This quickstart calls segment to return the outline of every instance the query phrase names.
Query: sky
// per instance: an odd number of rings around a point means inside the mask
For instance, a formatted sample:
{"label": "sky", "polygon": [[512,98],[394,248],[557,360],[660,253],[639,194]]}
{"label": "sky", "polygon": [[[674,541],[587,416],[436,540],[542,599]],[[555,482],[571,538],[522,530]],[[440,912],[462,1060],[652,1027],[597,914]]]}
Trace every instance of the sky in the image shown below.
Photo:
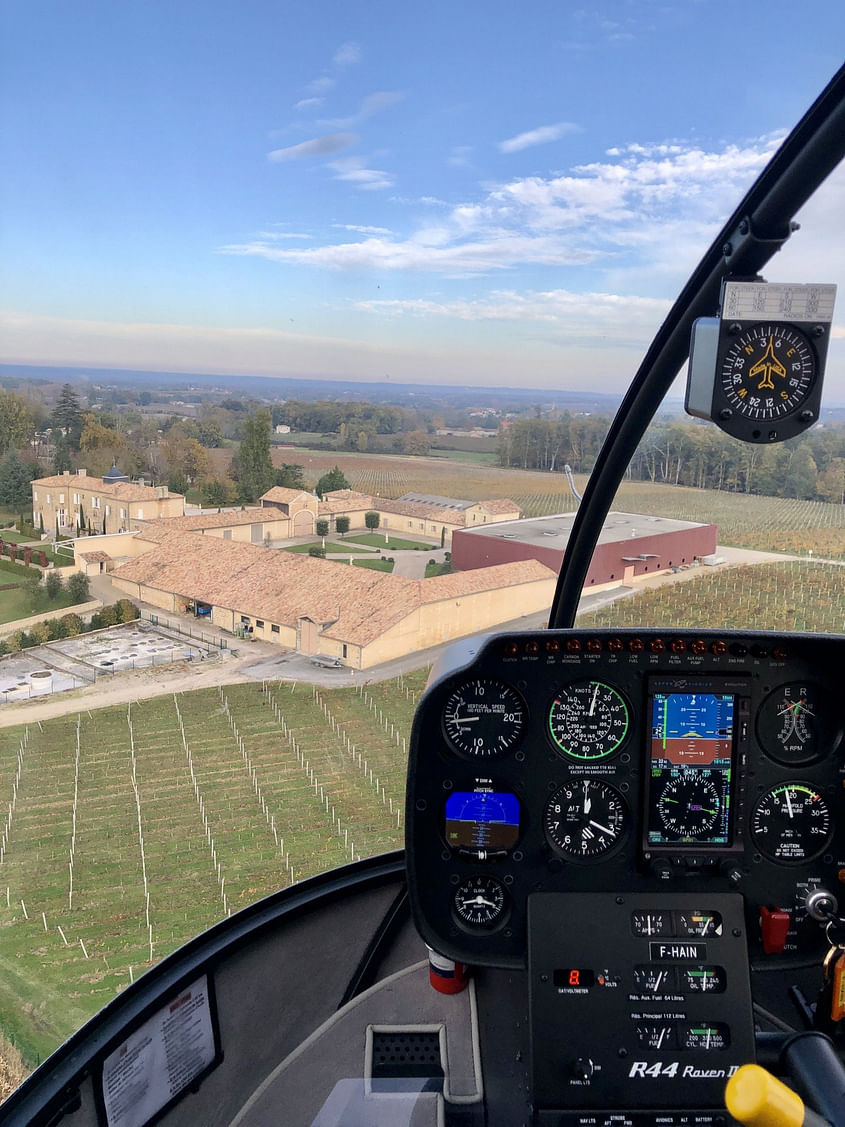
{"label": "sky", "polygon": [[[426,0],[425,4],[348,0],[0,0],[0,362],[364,380],[622,391],[689,272],[767,159],[842,62],[845,10],[841,0],[818,0],[808,17],[786,0],[611,0],[581,5],[563,0]],[[845,215],[845,177],[837,172],[807,209],[800,232],[766,273],[771,281],[840,282],[845,240],[831,219]],[[829,389],[845,402],[845,295],[840,297],[828,374]]]}

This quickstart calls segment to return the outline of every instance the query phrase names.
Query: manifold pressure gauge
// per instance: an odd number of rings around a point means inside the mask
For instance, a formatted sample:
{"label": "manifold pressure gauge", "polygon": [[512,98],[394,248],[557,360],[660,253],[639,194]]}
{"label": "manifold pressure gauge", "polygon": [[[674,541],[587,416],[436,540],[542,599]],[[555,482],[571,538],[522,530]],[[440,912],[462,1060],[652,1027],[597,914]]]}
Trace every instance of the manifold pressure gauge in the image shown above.
{"label": "manifold pressure gauge", "polygon": [[836,289],[834,285],[792,285],[729,281],[723,284],[721,318],[701,318],[694,323],[685,407],[689,414],[712,420],[727,433],[743,441],[758,443],[778,442],[796,436],[817,421],[819,415],[823,375]]}

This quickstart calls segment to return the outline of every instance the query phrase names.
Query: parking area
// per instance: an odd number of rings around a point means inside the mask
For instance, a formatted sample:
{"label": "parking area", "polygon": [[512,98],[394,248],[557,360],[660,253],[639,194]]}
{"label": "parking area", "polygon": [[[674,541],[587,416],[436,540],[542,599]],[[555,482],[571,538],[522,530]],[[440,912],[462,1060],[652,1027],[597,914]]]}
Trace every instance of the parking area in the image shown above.
{"label": "parking area", "polygon": [[41,645],[0,659],[0,703],[25,700],[90,685],[102,678],[119,673],[182,662],[202,661],[219,655],[219,650],[161,627],[140,621]]}

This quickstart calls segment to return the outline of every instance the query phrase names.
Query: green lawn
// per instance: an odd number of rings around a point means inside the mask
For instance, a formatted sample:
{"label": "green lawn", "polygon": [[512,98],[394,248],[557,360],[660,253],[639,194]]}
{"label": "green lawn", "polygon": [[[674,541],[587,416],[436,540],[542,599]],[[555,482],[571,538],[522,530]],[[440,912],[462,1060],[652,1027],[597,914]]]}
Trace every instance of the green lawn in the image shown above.
{"label": "green lawn", "polygon": [[430,542],[425,542],[416,540],[402,539],[391,535],[386,543],[383,531],[373,533],[356,535],[348,538],[351,542],[369,545],[385,550],[413,550],[418,549],[431,550],[433,546]]}
{"label": "green lawn", "polygon": [[[45,590],[31,582],[23,582],[13,590],[0,590],[0,622],[5,623],[41,613],[54,612],[58,615],[65,609],[74,604],[66,592],[62,592],[53,600],[49,599]],[[11,581],[3,572],[2,584]]]}
{"label": "green lawn", "polygon": [[390,560],[371,559],[373,560],[355,560],[353,566],[390,573],[392,573],[394,566],[394,562]]}
{"label": "green lawn", "polygon": [[[327,554],[339,553],[354,554],[364,554],[364,550],[356,547],[347,545],[345,542],[341,543],[326,541],[325,550]],[[322,544],[319,540],[311,543],[291,546],[283,549],[282,550],[294,553],[303,554],[307,554],[312,547],[322,548]]]}
{"label": "green lawn", "polygon": [[445,562],[441,563],[430,563],[426,565],[425,574],[425,578],[435,577],[447,574],[451,574],[452,570],[451,562]]}

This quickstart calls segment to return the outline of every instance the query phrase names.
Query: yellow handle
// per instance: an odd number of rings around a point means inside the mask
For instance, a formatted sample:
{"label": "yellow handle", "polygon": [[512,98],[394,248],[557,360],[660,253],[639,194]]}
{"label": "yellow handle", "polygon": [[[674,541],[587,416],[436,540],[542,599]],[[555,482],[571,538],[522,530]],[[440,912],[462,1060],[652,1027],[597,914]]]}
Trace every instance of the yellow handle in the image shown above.
{"label": "yellow handle", "polygon": [[734,1118],[748,1127],[801,1127],[805,1118],[805,1110],[803,1102],[797,1094],[759,1065],[750,1064],[740,1067],[727,1083],[725,1097],[727,1109]]}

